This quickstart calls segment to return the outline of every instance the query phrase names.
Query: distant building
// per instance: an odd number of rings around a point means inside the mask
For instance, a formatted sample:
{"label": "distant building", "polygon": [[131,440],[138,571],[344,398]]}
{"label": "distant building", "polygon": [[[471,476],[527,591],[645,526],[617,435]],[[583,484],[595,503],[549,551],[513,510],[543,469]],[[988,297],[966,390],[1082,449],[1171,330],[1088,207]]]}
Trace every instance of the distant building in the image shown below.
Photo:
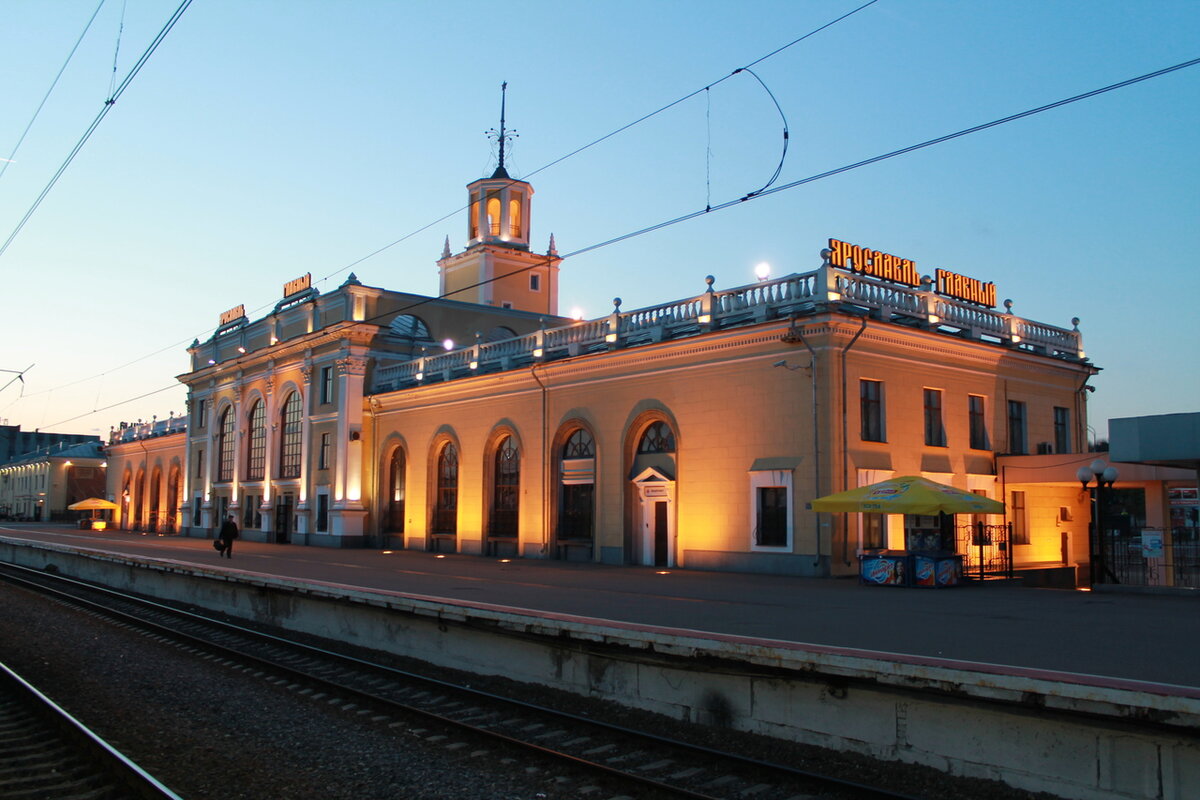
{"label": "distant building", "polygon": [[74,514],[67,511],[67,506],[90,497],[103,497],[106,491],[105,458],[103,448],[98,440],[68,446],[51,448],[49,452],[35,452],[0,465],[0,518],[47,522],[74,519]]}
{"label": "distant building", "polygon": [[40,451],[46,453],[69,446],[89,442],[101,443],[101,437],[94,435],[57,433],[37,431],[22,431],[20,426],[0,425],[0,464]]}
{"label": "distant building", "polygon": [[123,423],[110,432],[107,449],[109,480],[107,498],[118,505],[112,517],[114,527],[124,530],[167,534],[180,532],[180,509],[183,487],[183,469],[186,447],[187,417],[173,415],[161,420],[155,419],[149,422]]}

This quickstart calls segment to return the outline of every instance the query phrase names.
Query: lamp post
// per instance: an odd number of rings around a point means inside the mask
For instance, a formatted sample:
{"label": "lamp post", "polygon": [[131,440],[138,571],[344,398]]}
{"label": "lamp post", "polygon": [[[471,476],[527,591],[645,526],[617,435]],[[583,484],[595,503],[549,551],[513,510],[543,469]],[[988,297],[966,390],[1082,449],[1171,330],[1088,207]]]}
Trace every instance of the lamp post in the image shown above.
{"label": "lamp post", "polygon": [[1077,471],[1077,476],[1085,491],[1089,490],[1091,481],[1095,481],[1089,538],[1089,586],[1105,582],[1105,573],[1113,577],[1113,582],[1117,582],[1108,567],[1106,542],[1102,524],[1102,514],[1104,507],[1104,491],[1112,486],[1120,474],[1118,470],[1101,459],[1097,459],[1087,466],[1081,466]]}

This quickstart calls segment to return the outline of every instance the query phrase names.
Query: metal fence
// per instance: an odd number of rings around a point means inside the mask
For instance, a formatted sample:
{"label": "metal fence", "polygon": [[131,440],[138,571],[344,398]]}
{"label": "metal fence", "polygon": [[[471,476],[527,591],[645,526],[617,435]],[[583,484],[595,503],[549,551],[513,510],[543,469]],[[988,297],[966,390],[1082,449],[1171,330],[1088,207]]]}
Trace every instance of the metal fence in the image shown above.
{"label": "metal fence", "polygon": [[1103,576],[1098,576],[1099,582],[1138,586],[1167,586],[1200,588],[1200,542],[1196,537],[1196,528],[1180,528],[1169,529],[1145,528],[1132,534],[1116,531],[1107,531],[1104,540],[1107,569]]}
{"label": "metal fence", "polygon": [[1011,529],[1008,524],[988,525],[981,522],[975,522],[955,527],[956,552],[963,556],[963,575],[967,578],[982,580],[1013,577],[1013,567],[1011,541]]}

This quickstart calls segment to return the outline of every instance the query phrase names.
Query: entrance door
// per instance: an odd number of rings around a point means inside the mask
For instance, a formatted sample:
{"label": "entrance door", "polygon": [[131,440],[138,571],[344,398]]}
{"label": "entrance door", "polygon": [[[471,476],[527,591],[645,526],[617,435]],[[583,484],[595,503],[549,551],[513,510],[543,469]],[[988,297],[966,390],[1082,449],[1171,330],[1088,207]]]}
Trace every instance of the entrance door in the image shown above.
{"label": "entrance door", "polygon": [[294,499],[293,494],[281,494],[277,499],[275,510],[274,527],[275,543],[289,543],[291,535],[294,515],[293,511]]}
{"label": "entrance door", "polygon": [[653,468],[647,468],[633,480],[638,500],[637,515],[635,519],[636,533],[631,555],[634,563],[650,566],[665,567],[674,567],[676,563],[676,547],[674,523],[675,482]]}
{"label": "entrance door", "polygon": [[653,517],[654,561],[654,566],[669,566],[668,527],[668,503],[664,501],[657,501],[653,503],[654,511]]}

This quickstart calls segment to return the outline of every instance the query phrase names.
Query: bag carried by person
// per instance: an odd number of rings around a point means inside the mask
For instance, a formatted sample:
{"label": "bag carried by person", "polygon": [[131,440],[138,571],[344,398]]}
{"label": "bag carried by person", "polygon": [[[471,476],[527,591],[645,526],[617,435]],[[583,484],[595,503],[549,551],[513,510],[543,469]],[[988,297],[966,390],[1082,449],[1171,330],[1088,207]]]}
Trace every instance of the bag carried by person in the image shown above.
{"label": "bag carried by person", "polygon": [[213,540],[213,545],[214,549],[221,553],[224,549],[224,543],[219,539]]}

